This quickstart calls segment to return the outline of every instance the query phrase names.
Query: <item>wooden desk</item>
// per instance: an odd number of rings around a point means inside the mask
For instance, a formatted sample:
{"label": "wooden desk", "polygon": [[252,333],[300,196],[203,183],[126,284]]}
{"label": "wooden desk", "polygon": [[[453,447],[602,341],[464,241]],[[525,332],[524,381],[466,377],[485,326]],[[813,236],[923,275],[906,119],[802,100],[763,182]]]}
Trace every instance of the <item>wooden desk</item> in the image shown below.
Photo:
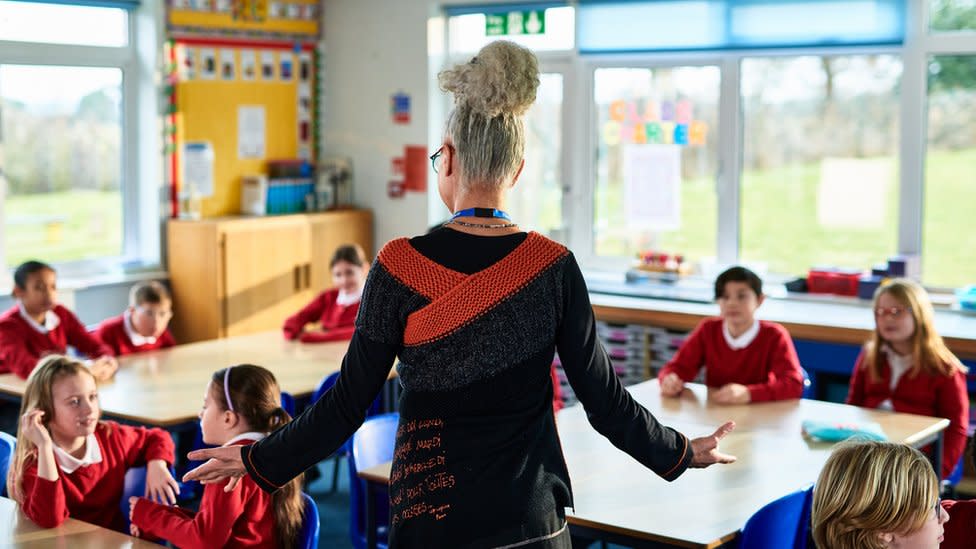
{"label": "wooden desk", "polygon": [[[813,400],[798,400],[736,406],[719,406],[708,401],[705,386],[692,384],[679,399],[661,399],[656,379],[628,388],[637,400],[662,421],[692,438],[709,434],[729,418],[737,422],[736,429],[721,442],[722,451],[738,456],[736,464],[714,466],[704,470],[690,469],[672,484],[664,481],[615,447],[590,426],[581,405],[560,410],[556,421],[571,479],[576,507],[566,517],[576,534],[637,547],[673,547],[712,548],[735,545],[740,529],[751,515],[765,504],[815,481],[834,445],[808,440],[801,436],[801,422],[806,419],[878,422],[891,440],[904,442],[917,447],[934,442],[938,444],[949,420],[879,411]],[[360,477],[374,483],[388,483],[390,464],[384,464],[359,472]]]}
{"label": "wooden desk", "polygon": [[[105,415],[147,425],[169,427],[197,420],[205,390],[213,372],[226,366],[248,363],[263,366],[274,373],[282,389],[296,396],[310,395],[325,376],[339,370],[349,342],[306,344],[284,340],[279,331],[275,331],[183,345],[164,350],[121,357],[119,370],[113,380],[98,384],[102,410]],[[0,378],[0,392],[22,397],[26,382],[13,374],[2,374]]]}
{"label": "wooden desk", "polygon": [[38,526],[25,516],[16,501],[0,496],[0,546],[16,548],[39,548],[62,547],[110,549],[115,548],[152,548],[159,549],[159,545],[128,536],[105,528],[70,518],[57,528],[45,529]]}

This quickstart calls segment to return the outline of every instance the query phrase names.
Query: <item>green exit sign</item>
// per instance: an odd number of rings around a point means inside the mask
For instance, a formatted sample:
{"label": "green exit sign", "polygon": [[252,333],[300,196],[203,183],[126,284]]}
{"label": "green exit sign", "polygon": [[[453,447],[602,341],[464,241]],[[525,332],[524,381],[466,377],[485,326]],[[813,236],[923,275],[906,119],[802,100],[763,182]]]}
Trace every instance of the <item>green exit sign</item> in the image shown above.
{"label": "green exit sign", "polygon": [[486,14],[486,36],[535,35],[545,34],[545,10],[534,10],[530,11],[515,11],[504,14]]}

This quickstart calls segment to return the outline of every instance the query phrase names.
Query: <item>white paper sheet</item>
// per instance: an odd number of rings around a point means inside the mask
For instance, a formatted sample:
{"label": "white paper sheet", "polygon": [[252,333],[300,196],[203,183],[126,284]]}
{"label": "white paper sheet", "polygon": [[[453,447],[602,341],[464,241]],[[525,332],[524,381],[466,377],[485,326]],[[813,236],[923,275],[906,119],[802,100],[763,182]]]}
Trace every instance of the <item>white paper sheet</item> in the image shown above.
{"label": "white paper sheet", "polygon": [[674,230],[680,228],[681,222],[680,214],[681,148],[676,145],[639,144],[623,146],[624,195],[627,224],[635,228],[658,230]]}
{"label": "white paper sheet", "polygon": [[264,106],[242,105],[238,109],[238,158],[243,159],[263,159],[265,155],[265,128],[266,114]]}
{"label": "white paper sheet", "polygon": [[200,198],[213,196],[213,176],[214,154],[213,145],[209,142],[201,141],[199,142],[186,142],[183,147],[183,186],[188,191],[192,188]]}

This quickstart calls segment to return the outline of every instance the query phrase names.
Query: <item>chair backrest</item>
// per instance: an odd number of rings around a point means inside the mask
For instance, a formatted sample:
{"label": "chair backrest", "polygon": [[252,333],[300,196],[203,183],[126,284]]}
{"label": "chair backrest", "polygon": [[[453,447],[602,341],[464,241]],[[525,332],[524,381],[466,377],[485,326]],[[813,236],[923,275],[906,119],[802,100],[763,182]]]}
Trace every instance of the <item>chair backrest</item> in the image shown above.
{"label": "chair backrest", "polygon": [[13,456],[16,446],[16,438],[8,433],[0,431],[0,476],[0,496],[7,496],[6,489],[6,480],[11,460]]}
{"label": "chair backrest", "polygon": [[133,496],[141,497],[145,495],[146,477],[146,466],[134,467],[127,470],[125,477],[122,496],[120,503],[120,509],[125,520],[127,528],[129,524],[129,508],[130,510],[129,498]]}
{"label": "chair backrest", "polygon": [[319,540],[320,530],[320,519],[316,503],[308,494],[303,492],[302,494],[305,505],[302,524],[298,536],[296,545],[297,549],[317,549]]}
{"label": "chair backrest", "polygon": [[[310,404],[314,404],[316,402],[329,390],[334,386],[337,381],[339,376],[339,372],[335,372],[325,377],[319,384],[314,393]],[[366,418],[380,414],[382,406],[381,395],[379,395],[372,403],[366,413]]]}
{"label": "chair backrest", "polygon": [[739,547],[743,549],[805,549],[807,544],[813,487],[810,486],[780,498],[766,505],[750,517],[743,529]]}
{"label": "chair backrest", "polygon": [[801,371],[803,378],[803,389],[802,393],[801,398],[812,398],[812,383],[808,373],[805,368],[801,367]]}
{"label": "chair backrest", "polygon": [[295,413],[295,401],[293,395],[285,391],[281,391],[280,395],[281,403],[281,407],[290,415],[288,416],[294,417]]}
{"label": "chair backrest", "polygon": [[[365,504],[366,483],[357,477],[358,471],[393,460],[396,435],[399,419],[399,413],[390,413],[369,417],[352,437],[352,447],[349,459],[350,485],[350,538],[356,548],[365,546],[366,529]],[[376,501],[376,524],[379,530],[388,529],[389,513],[389,497],[377,496]],[[378,534],[377,539],[385,542],[385,536]]]}

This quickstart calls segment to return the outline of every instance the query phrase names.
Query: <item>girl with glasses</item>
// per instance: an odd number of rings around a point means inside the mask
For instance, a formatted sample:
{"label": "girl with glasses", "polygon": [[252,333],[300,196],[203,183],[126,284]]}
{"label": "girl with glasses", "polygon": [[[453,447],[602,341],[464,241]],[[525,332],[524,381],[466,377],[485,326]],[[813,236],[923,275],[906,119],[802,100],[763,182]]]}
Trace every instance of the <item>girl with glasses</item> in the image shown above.
{"label": "girl with glasses", "polygon": [[933,307],[925,290],[918,283],[905,279],[895,279],[876,290],[873,303],[876,326],[871,338],[865,345],[855,364],[846,403],[854,405],[945,418],[951,422],[945,432],[941,476],[947,478],[963,454],[967,439],[969,400],[966,384],[966,368],[949,350],[935,329]]}

